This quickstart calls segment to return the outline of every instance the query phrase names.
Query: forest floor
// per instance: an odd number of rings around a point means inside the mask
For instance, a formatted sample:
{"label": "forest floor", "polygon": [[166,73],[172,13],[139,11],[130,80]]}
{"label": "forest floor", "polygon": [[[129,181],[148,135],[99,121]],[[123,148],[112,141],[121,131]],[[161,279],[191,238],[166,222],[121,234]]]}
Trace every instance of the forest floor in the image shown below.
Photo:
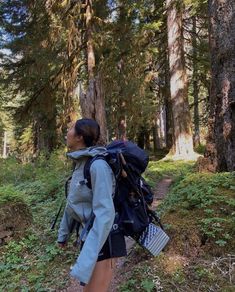
{"label": "forest floor", "polygon": [[[159,157],[152,157],[144,176],[145,180],[155,189],[155,199],[152,208],[157,211],[171,240],[164,251],[159,256],[154,257],[138,245],[127,239],[128,256],[118,260],[111,287],[109,292],[169,292],[174,291],[191,292],[224,292],[235,291],[235,195],[235,173],[202,173],[198,172],[194,161],[179,161],[163,160]],[[78,281],[72,279],[68,273],[79,252],[73,245],[74,233],[68,244],[68,248],[64,250],[59,249],[57,245],[57,232],[59,224],[59,219],[54,230],[50,228],[52,220],[64,198],[64,182],[71,172],[69,161],[65,160],[62,152],[55,152],[49,160],[43,157],[33,163],[20,164],[13,158],[0,161],[0,291],[9,292],[19,291],[23,292],[36,291],[60,291],[66,292],[81,291]]]}

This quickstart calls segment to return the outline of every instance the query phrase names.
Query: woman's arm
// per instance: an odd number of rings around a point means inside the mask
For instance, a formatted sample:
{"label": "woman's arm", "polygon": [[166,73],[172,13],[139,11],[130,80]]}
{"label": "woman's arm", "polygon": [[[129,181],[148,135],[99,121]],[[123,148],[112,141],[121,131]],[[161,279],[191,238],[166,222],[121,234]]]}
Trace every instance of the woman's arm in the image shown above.
{"label": "woman's arm", "polygon": [[93,225],[88,234],[80,254],[76,261],[76,262],[71,271],[71,275],[76,278],[82,282],[87,284],[89,281],[96,263],[98,255],[110,232],[114,221],[115,216],[115,212],[112,195],[113,195],[115,180],[111,169],[107,162],[100,159],[93,162],[90,169],[91,177],[91,182],[93,194],[92,206],[95,217]]}
{"label": "woman's arm", "polygon": [[74,225],[74,218],[71,217],[67,210],[67,202],[62,219],[60,223],[60,226],[58,231],[58,235],[57,242],[60,243],[65,243],[68,239],[71,234],[73,225]]}

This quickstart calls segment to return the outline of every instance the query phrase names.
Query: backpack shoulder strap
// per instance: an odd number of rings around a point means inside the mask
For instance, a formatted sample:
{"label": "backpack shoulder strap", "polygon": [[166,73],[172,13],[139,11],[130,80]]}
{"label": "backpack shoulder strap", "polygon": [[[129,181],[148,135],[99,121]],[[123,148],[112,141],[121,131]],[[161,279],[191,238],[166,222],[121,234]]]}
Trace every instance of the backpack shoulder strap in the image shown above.
{"label": "backpack shoulder strap", "polygon": [[92,163],[96,160],[101,159],[106,161],[105,156],[103,155],[98,155],[94,157],[89,157],[86,162],[84,166],[84,179],[86,180],[86,184],[90,189],[92,188],[91,183],[90,166],[91,168]]}

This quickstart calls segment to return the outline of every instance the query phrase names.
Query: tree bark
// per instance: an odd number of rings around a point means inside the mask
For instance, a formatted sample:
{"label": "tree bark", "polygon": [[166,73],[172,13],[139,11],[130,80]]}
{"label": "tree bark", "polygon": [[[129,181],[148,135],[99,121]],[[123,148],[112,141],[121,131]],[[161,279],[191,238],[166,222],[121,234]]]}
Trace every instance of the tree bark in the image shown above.
{"label": "tree bark", "polygon": [[193,142],[191,126],[191,120],[188,100],[187,95],[187,89],[188,91],[184,53],[183,23],[182,16],[182,5],[179,1],[173,0],[167,0],[167,16],[168,38],[169,67],[170,69],[170,85],[173,121],[173,129],[174,133],[173,138],[173,146],[170,152],[172,153],[175,159],[193,159],[194,154],[193,147]]}
{"label": "tree bark", "polygon": [[151,145],[150,140],[150,131],[147,129],[146,128],[145,135],[145,142],[144,149],[149,150],[151,149],[151,146],[150,143]]}
{"label": "tree bark", "polygon": [[138,133],[137,138],[137,144],[140,148],[144,149],[146,146],[146,128],[143,126],[141,126]]}
{"label": "tree bark", "polygon": [[166,106],[162,104],[160,104],[158,109],[156,113],[153,130],[154,146],[154,151],[161,150],[165,148],[166,148]]}
{"label": "tree bark", "polygon": [[4,131],[4,137],[3,152],[3,158],[7,158],[7,133],[8,132]]}
{"label": "tree bark", "polygon": [[193,33],[192,37],[193,57],[193,87],[194,107],[194,147],[196,147],[200,145],[200,128],[199,103],[199,84],[198,86],[199,81],[198,76],[197,57],[197,36],[196,38],[197,32],[197,20],[195,15],[192,19],[193,23],[192,32]]}
{"label": "tree bark", "polygon": [[96,74],[96,70],[95,56],[93,34],[93,26],[92,22],[93,14],[92,4],[92,0],[88,0],[86,3],[86,36],[87,42],[86,44],[88,81],[88,86],[86,94],[80,94],[80,104],[83,118],[90,118],[94,119],[99,123],[101,130],[101,134],[99,142],[101,145],[106,143],[107,136],[106,117],[105,110],[104,91],[102,83],[102,78],[101,73]]}
{"label": "tree bark", "polygon": [[127,127],[126,116],[122,116],[124,117],[120,117],[118,124],[117,130],[116,133],[116,138],[117,140],[121,140],[126,141],[127,139],[126,129]]}
{"label": "tree bark", "polygon": [[44,95],[42,96],[40,101],[35,106],[33,126],[34,139],[33,144],[33,153],[36,157],[42,150],[49,155],[56,147],[58,145],[57,128],[56,118],[57,114],[56,104],[56,100],[51,94],[51,89],[49,89],[44,91]]}
{"label": "tree bark", "polygon": [[210,97],[210,109],[209,132],[207,140],[207,144],[205,154],[205,158],[199,161],[199,170],[220,171],[235,171],[235,2],[230,0],[209,0],[210,34],[211,66],[212,77]]}
{"label": "tree bark", "polygon": [[170,85],[169,58],[166,58],[167,65],[167,69],[165,73],[165,80],[166,86],[164,91],[165,95],[164,101],[165,105],[166,113],[166,147],[169,151],[172,148],[173,144],[173,119],[172,106],[170,89]]}

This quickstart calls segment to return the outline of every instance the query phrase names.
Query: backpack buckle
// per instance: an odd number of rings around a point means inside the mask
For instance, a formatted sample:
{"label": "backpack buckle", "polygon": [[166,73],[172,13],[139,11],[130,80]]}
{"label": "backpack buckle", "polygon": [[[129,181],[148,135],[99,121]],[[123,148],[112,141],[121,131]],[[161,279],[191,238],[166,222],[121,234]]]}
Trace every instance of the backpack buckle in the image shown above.
{"label": "backpack buckle", "polygon": [[86,179],[83,180],[78,182],[77,185],[78,186],[86,185],[88,182],[88,180]]}
{"label": "backpack buckle", "polygon": [[112,230],[117,230],[119,226],[119,225],[115,223],[115,225],[114,223],[112,228],[114,229]]}

